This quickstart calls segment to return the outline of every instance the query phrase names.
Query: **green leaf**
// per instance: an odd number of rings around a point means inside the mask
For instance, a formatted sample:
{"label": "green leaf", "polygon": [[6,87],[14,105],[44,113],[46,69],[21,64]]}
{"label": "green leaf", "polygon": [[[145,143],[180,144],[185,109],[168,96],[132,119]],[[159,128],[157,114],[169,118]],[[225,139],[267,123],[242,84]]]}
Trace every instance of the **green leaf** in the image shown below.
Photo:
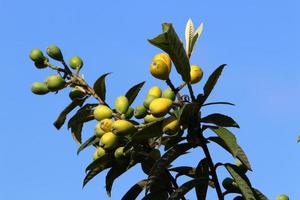
{"label": "green leaf", "polygon": [[146,188],[147,182],[146,180],[141,180],[143,181],[140,181],[130,188],[127,192],[122,198],[121,200],[132,200],[137,198],[142,191]]}
{"label": "green leaf", "polygon": [[83,150],[87,147],[91,145],[95,144],[99,142],[99,138],[94,135],[91,137],[82,144],[80,146],[77,151],[77,155]]}
{"label": "green leaf", "polygon": [[184,81],[188,83],[190,82],[190,64],[185,50],[182,43],[174,29],[171,23],[163,23],[162,25],[163,29],[163,33],[152,39],[147,40],[150,42],[150,43],[168,53],[174,64],[177,71],[181,76],[183,80]]}
{"label": "green leaf", "polygon": [[299,144],[300,140],[300,136],[299,134],[297,141]]}
{"label": "green leaf", "polygon": [[70,119],[68,123],[68,128],[70,128],[79,124],[82,124],[89,121],[94,119],[93,112],[93,110],[91,109],[82,109],[75,113],[73,117],[71,118]]}
{"label": "green leaf", "polygon": [[152,192],[148,194],[144,197],[143,196],[142,200],[166,200],[166,199],[168,196],[167,192],[163,191],[155,191],[157,192]]}
{"label": "green leaf", "polygon": [[185,166],[180,167],[170,168],[169,171],[173,171],[178,173],[176,174],[175,178],[176,179],[183,175],[193,178],[195,178],[195,176],[196,168]]}
{"label": "green leaf", "polygon": [[146,140],[153,137],[157,137],[162,135],[162,124],[163,120],[159,120],[159,121],[152,122],[145,125],[145,127],[135,133],[132,137],[133,142],[136,142],[134,143],[141,141]]}
{"label": "green leaf", "polygon": [[248,185],[247,181],[245,181],[241,175],[236,171],[234,166],[227,164],[225,166],[227,170],[231,175],[235,181],[241,192],[242,193],[245,200],[256,200],[252,191],[251,186]]}
{"label": "green leaf", "polygon": [[101,100],[105,101],[106,91],[105,79],[107,75],[111,74],[112,73],[107,73],[102,75],[96,80],[96,81],[93,86],[93,88],[95,92]]}
{"label": "green leaf", "polygon": [[[231,154],[235,157],[237,156],[238,147],[237,143],[236,138],[230,131],[225,128],[221,127],[217,127],[219,128],[209,128],[214,132],[223,140],[226,145],[226,146]],[[220,145],[223,147],[225,146]]]}
{"label": "green leaf", "polygon": [[178,200],[182,198],[185,194],[195,187],[201,184],[202,182],[203,184],[204,179],[200,178],[197,178],[186,182],[178,188],[172,193],[168,199],[169,200]]}
{"label": "green leaf", "polygon": [[227,64],[223,64],[217,68],[210,76],[205,84],[204,89],[204,93],[200,100],[201,106],[204,103],[209,96],[217,82],[223,70],[226,65]]}
{"label": "green leaf", "polygon": [[78,106],[82,104],[83,103],[85,99],[84,100],[80,99],[76,99],[70,103],[60,114],[54,123],[54,126],[59,130],[65,122],[67,115],[74,109]]}
{"label": "green leaf", "polygon": [[177,158],[182,155],[186,153],[191,147],[189,143],[181,143],[183,144],[178,144],[174,146],[170,149],[159,159],[156,162],[153,166],[150,172],[149,177],[149,184],[150,186],[155,179],[156,179],[163,173],[165,169],[167,169],[170,164]]}
{"label": "green leaf", "polygon": [[200,109],[200,105],[201,104],[193,102],[195,103],[190,103],[186,104],[181,108],[179,116],[179,124],[184,125],[182,126],[186,126],[189,125],[190,121],[193,116],[195,116],[195,113],[198,113]]}
{"label": "green leaf", "polygon": [[237,151],[237,155],[236,156],[242,163],[242,164],[246,166],[248,170],[252,171],[251,165],[245,153],[242,148],[238,145]]}
{"label": "green leaf", "polygon": [[252,188],[252,190],[254,194],[256,200],[268,200],[268,198],[260,191],[258,189]]}
{"label": "green leaf", "polygon": [[83,187],[91,180],[97,175],[104,170],[112,166],[114,161],[114,156],[111,154],[105,154],[105,155],[95,160],[90,164],[88,166],[86,169],[86,172],[87,174],[84,179],[83,183]]}
{"label": "green leaf", "polygon": [[71,133],[74,140],[80,145],[81,145],[82,141],[81,132],[82,134],[83,123],[78,123],[80,124],[77,124],[71,127]]}
{"label": "green leaf", "polygon": [[236,155],[233,154],[230,149],[227,145],[222,138],[218,137],[209,137],[208,140],[212,141],[218,144],[230,153],[231,153],[233,157],[238,158],[248,169],[248,170],[252,171],[251,165],[247,157],[242,148],[238,145],[237,144],[237,148]]}
{"label": "green leaf", "polygon": [[201,178],[204,180],[197,185],[195,187],[197,198],[198,199],[206,199],[206,196],[209,183],[209,167],[208,162],[206,158],[203,158],[199,163],[196,169],[196,170],[195,174],[196,178]]}
{"label": "green leaf", "polygon": [[117,163],[113,166],[112,167],[108,172],[106,176],[106,190],[109,197],[111,196],[111,192],[114,181],[117,178],[129,169],[127,167],[129,163],[127,162],[120,163],[122,164]]}
{"label": "green leaf", "polygon": [[210,123],[214,124],[218,126],[227,127],[234,127],[239,128],[239,125],[230,117],[222,114],[216,113],[209,115],[201,119],[202,122],[206,123]]}
{"label": "green leaf", "polygon": [[125,96],[127,97],[129,103],[129,107],[131,105],[137,96],[143,86],[145,82],[145,81],[142,82],[130,88],[127,92]]}

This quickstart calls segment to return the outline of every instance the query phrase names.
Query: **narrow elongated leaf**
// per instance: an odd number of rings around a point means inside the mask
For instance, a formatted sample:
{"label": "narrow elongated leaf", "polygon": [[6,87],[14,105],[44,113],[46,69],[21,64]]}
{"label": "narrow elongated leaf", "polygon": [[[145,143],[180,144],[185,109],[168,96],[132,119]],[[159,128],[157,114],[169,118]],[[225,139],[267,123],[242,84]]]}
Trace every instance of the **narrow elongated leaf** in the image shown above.
{"label": "narrow elongated leaf", "polygon": [[112,167],[108,172],[106,176],[106,189],[108,196],[111,196],[111,192],[113,184],[116,178],[117,178],[129,169],[127,167],[129,163],[127,162],[125,162],[121,164],[117,164],[113,166]]}
{"label": "narrow elongated leaf", "polygon": [[149,185],[151,185],[154,180],[161,175],[175,159],[184,154],[191,148],[190,144],[186,143],[181,143],[183,144],[178,144],[174,146],[170,149],[159,159],[156,162],[153,166],[150,172],[149,177]]}
{"label": "narrow elongated leaf", "polygon": [[211,123],[219,126],[226,127],[234,127],[239,128],[239,125],[230,117],[222,114],[216,113],[209,115],[201,119],[202,122],[207,123]]}
{"label": "narrow elongated leaf", "polygon": [[224,142],[233,156],[236,157],[238,149],[237,140],[236,142],[236,137],[228,130],[222,127],[218,127],[220,128],[209,128],[218,135]]}
{"label": "narrow elongated leaf", "polygon": [[268,198],[260,191],[258,189],[252,188],[252,190],[254,194],[256,200],[268,200]]}
{"label": "narrow elongated leaf", "polygon": [[101,75],[96,81],[93,86],[93,88],[95,92],[101,100],[105,101],[106,93],[106,88],[105,79],[107,75],[111,74],[112,73],[108,73]]}
{"label": "narrow elongated leaf", "polygon": [[132,200],[137,198],[141,192],[145,189],[147,184],[147,180],[144,180],[140,181],[130,188],[127,192],[122,198],[121,200]]}
{"label": "narrow elongated leaf", "polygon": [[205,84],[204,89],[204,93],[200,100],[201,106],[204,103],[211,93],[219,78],[223,70],[226,65],[224,64],[223,64],[217,68],[210,76]]}
{"label": "narrow elongated leaf", "polygon": [[252,171],[251,165],[245,153],[242,148],[238,145],[237,153],[236,157],[246,166],[248,170]]}
{"label": "narrow elongated leaf", "polygon": [[175,179],[179,178],[180,176],[185,175],[192,178],[195,178],[196,168],[185,166],[181,166],[183,167],[177,167],[169,169],[169,171],[173,171],[178,173],[176,174]]}
{"label": "narrow elongated leaf", "polygon": [[242,148],[238,145],[237,146],[237,150],[236,155],[233,155],[230,149],[227,145],[222,138],[218,137],[209,137],[208,140],[212,141],[218,144],[230,153],[231,153],[233,157],[238,158],[248,169],[248,170],[252,171],[251,165],[247,157]]}
{"label": "narrow elongated leaf", "polygon": [[95,160],[87,166],[85,172],[88,173],[86,172],[91,171],[95,168],[97,168],[102,165],[106,165],[108,163],[112,163],[113,159],[114,161],[114,155],[112,153],[108,153],[103,156]]}
{"label": "narrow elongated leaf", "polygon": [[75,115],[71,118],[70,119],[68,123],[68,128],[70,128],[77,125],[91,120],[94,119],[93,113],[92,109],[85,109],[81,110],[74,114]]}
{"label": "narrow elongated leaf", "polygon": [[299,134],[297,141],[299,144],[300,140],[300,136]]}
{"label": "narrow elongated leaf", "polygon": [[54,123],[54,126],[59,130],[65,122],[67,115],[74,109],[78,106],[82,104],[85,101],[81,99],[76,99],[70,103],[60,114]]}
{"label": "narrow elongated leaf", "polygon": [[167,53],[168,53],[174,64],[177,71],[181,76],[183,80],[184,81],[188,83],[190,82],[190,64],[185,50],[182,43],[174,29],[171,23],[165,23],[163,24],[162,25],[163,29],[163,33],[152,39],[147,40],[155,46],[163,50]]}
{"label": "narrow elongated leaf", "polygon": [[190,48],[190,53],[192,53],[196,44],[196,43],[200,37],[202,33],[203,29],[203,23],[201,23],[199,27],[198,27],[194,33],[193,37],[191,41]]}
{"label": "narrow elongated leaf", "polygon": [[77,124],[71,127],[71,133],[74,140],[80,145],[81,145],[82,141],[81,132],[82,134],[83,123],[78,123],[80,124]]}
{"label": "narrow elongated leaf", "polygon": [[107,163],[102,165],[101,165],[95,168],[94,168],[88,172],[84,179],[83,183],[83,187],[85,187],[85,185],[97,175],[104,170],[110,167],[111,166]]}
{"label": "narrow elongated leaf", "polygon": [[152,192],[148,194],[144,197],[143,196],[142,200],[165,200],[169,197],[168,196],[167,192],[163,191],[158,191],[156,192]]}
{"label": "narrow elongated leaf", "polygon": [[196,169],[196,170],[195,174],[196,178],[202,178],[203,180],[198,184],[195,187],[197,198],[198,199],[206,199],[207,192],[209,183],[209,169],[208,162],[206,158],[203,158],[199,163]]}
{"label": "narrow elongated leaf", "polygon": [[201,178],[198,178],[188,181],[182,185],[173,192],[168,199],[169,200],[178,200],[183,197],[184,197],[185,194],[195,187],[199,185],[203,182],[203,179]]}
{"label": "narrow elongated leaf", "polygon": [[225,166],[227,170],[231,175],[235,181],[241,192],[242,193],[245,200],[256,200],[252,191],[251,186],[248,185],[247,181],[244,180],[236,171],[232,165],[226,164]]}
{"label": "narrow elongated leaf", "polygon": [[99,143],[99,138],[94,135],[91,137],[82,144],[80,146],[77,151],[77,155],[83,150],[87,147],[91,145],[96,144],[98,141]]}
{"label": "narrow elongated leaf", "polygon": [[137,96],[143,86],[145,82],[145,81],[142,82],[134,86],[128,90],[125,96],[126,96],[129,102],[129,105],[131,105]]}
{"label": "narrow elongated leaf", "polygon": [[187,55],[190,55],[191,51],[191,45],[194,34],[194,27],[193,23],[191,19],[189,19],[186,25],[185,33],[186,45],[186,51]]}

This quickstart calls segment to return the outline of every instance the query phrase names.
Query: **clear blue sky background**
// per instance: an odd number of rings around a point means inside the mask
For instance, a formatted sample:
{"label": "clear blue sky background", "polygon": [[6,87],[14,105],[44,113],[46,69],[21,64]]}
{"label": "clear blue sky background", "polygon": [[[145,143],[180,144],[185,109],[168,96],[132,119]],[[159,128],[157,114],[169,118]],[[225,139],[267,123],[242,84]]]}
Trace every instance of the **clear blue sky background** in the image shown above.
{"label": "clear blue sky background", "polygon": [[[0,82],[2,86],[0,121],[1,128],[0,163],[0,199],[11,200],[25,199],[29,200],[78,199],[107,199],[104,188],[104,173],[96,177],[85,189],[81,189],[85,166],[91,161],[92,150],[85,151],[80,156],[76,156],[77,147],[65,127],[58,132],[51,123],[69,101],[67,91],[40,97],[30,94],[30,84],[35,81],[43,81],[51,70],[36,70],[27,56],[32,48],[46,49],[47,45],[55,43],[60,46],[66,58],[79,54],[85,60],[85,66],[82,72],[91,85],[103,72],[114,72],[107,81],[109,102],[113,102],[114,98],[123,94],[131,86],[145,79],[147,83],[135,105],[141,102],[148,89],[154,85],[167,86],[149,75],[148,68],[151,58],[160,51],[147,43],[146,39],[161,33],[161,22],[172,22],[182,38],[187,19],[191,17],[196,25],[204,22],[205,26],[203,34],[197,46],[191,62],[201,65],[205,73],[204,80],[220,64],[225,63],[229,66],[224,72],[219,84],[209,100],[233,101],[237,107],[217,106],[203,111],[206,113],[218,111],[233,116],[239,123],[242,129],[234,131],[252,163],[254,172],[249,174],[254,186],[258,187],[272,200],[279,193],[289,194],[292,200],[300,199],[300,175],[300,144],[296,143],[297,135],[300,131],[299,117],[300,87],[300,47],[299,0],[283,1],[260,0],[232,1],[158,1],[72,1],[32,1],[0,0],[0,41],[1,75]],[[115,182],[112,199],[119,199],[132,184],[145,177],[137,167],[124,175]],[[200,159],[203,155],[199,150],[176,162],[183,165],[196,164],[195,157]],[[214,160],[234,162],[232,158],[212,145]],[[94,122],[86,127],[83,137],[87,138],[93,131]],[[180,83],[179,76],[172,72],[172,78],[176,84]],[[194,86],[195,91],[201,92],[203,83]],[[211,190],[209,199],[216,199],[215,192]],[[228,176],[221,169],[221,177]],[[189,199],[195,199],[191,193]]]}

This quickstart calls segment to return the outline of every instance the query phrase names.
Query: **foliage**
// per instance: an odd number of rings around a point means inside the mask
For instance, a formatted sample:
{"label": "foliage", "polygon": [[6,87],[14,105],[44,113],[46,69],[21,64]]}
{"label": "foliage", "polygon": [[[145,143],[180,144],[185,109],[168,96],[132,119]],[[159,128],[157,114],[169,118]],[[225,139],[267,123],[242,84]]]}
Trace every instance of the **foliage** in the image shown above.
{"label": "foliage", "polygon": [[[202,117],[201,112],[202,107],[217,104],[234,105],[228,102],[206,102],[216,85],[226,65],[222,64],[210,75],[203,88],[203,93],[194,94],[192,86],[201,80],[203,72],[200,66],[190,64],[190,58],[203,29],[203,23],[195,31],[193,23],[190,19],[186,27],[185,35],[186,43],[185,47],[171,24],[167,23],[162,24],[163,32],[148,41],[165,52],[153,57],[150,67],[151,74],[155,77],[165,81],[168,87],[164,93],[157,85],[149,90],[148,95],[142,103],[134,109],[131,106],[145,82],[139,83],[133,86],[124,94],[117,98],[114,107],[106,103],[106,79],[110,73],[105,73],[96,80],[91,88],[80,73],[83,63],[80,57],[76,56],[70,60],[70,68],[66,63],[60,49],[54,45],[50,45],[46,52],[49,57],[61,63],[62,67],[56,66],[50,63],[48,58],[38,49],[34,49],[29,56],[34,62],[36,67],[40,69],[48,67],[56,71],[59,76],[55,76],[54,80],[49,81],[33,85],[32,93],[43,95],[49,92],[57,93],[67,87],[71,88],[70,94],[71,102],[59,115],[53,126],[60,130],[68,117],[67,126],[76,142],[80,144],[77,154],[87,148],[95,148],[94,160],[87,166],[83,186],[105,169],[109,169],[106,176],[106,191],[110,196],[115,179],[137,164],[141,164],[142,170],[146,175],[145,179],[138,182],[129,189],[122,199],[135,199],[145,189],[145,195],[143,199],[185,199],[185,194],[195,188],[197,199],[206,199],[208,188],[215,189],[220,200],[224,199],[227,194],[236,193],[247,200],[267,199],[259,190],[253,187],[247,176],[247,171],[252,171],[250,163],[242,148],[237,142],[235,134],[231,132],[231,128],[239,128],[237,122],[229,116],[219,113],[215,113]],[[173,161],[196,148],[201,148],[205,156],[199,162],[197,166],[181,166],[171,167]],[[208,146],[211,143],[217,145],[237,159],[239,164],[213,162]],[[90,136],[86,141],[82,141],[81,133],[84,125],[91,120],[98,120],[95,130],[95,134]],[[172,63],[184,82],[176,88],[169,77]],[[217,173],[218,167],[224,167],[232,178],[229,184],[224,179],[222,188]],[[177,180],[180,176],[186,176],[190,180],[178,186]],[[183,87],[188,87],[189,95],[181,95]],[[205,137],[204,132],[209,131],[216,136]],[[92,97],[97,101],[90,103],[86,101]],[[163,154],[158,150],[164,148]],[[74,111],[73,116],[67,117]]]}

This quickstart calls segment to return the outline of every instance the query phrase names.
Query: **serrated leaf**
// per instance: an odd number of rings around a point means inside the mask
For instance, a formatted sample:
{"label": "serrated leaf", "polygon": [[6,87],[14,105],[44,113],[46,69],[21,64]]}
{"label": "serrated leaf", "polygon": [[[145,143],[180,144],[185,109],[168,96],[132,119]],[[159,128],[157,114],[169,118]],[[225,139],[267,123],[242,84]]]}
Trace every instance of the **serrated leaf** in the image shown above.
{"label": "serrated leaf", "polygon": [[194,27],[193,23],[191,19],[189,19],[186,25],[185,33],[186,45],[186,52],[188,56],[190,55],[191,51],[191,44],[194,34]]}
{"label": "serrated leaf", "polygon": [[143,86],[145,82],[146,81],[144,81],[140,83],[136,85],[135,85],[128,90],[125,96],[127,97],[129,103],[129,107],[131,105],[137,96]]}
{"label": "serrated leaf", "polygon": [[252,191],[251,186],[248,185],[247,181],[246,181],[240,176],[238,172],[236,172],[233,166],[228,164],[225,165],[225,166],[227,170],[231,175],[235,181],[242,194],[245,199],[246,200],[256,200]]}
{"label": "serrated leaf", "polygon": [[121,200],[132,200],[137,198],[142,191],[146,188],[147,182],[146,180],[141,180],[143,181],[140,181],[130,188],[127,192],[122,198]]}
{"label": "serrated leaf", "polygon": [[204,89],[204,93],[200,100],[201,106],[204,103],[211,93],[214,88],[214,87],[216,84],[223,70],[226,65],[227,64],[223,64],[217,68],[210,76],[205,84]]}
{"label": "serrated leaf", "polygon": [[163,29],[163,33],[152,39],[147,40],[150,42],[150,43],[168,53],[170,57],[174,64],[177,71],[181,76],[183,81],[187,82],[188,84],[190,81],[190,64],[185,50],[183,47],[182,41],[179,38],[172,25],[173,24],[167,23],[163,23],[162,25]]}
{"label": "serrated leaf", "polygon": [[149,185],[151,185],[153,181],[154,180],[162,174],[164,170],[168,168],[168,167],[175,159],[184,154],[191,148],[190,144],[186,143],[181,143],[183,144],[178,144],[174,146],[165,153],[161,158],[156,161],[151,170],[149,176]]}
{"label": "serrated leaf", "polygon": [[230,131],[225,128],[221,127],[217,128],[209,128],[214,132],[223,140],[231,154],[235,157],[237,156],[238,147],[237,143],[236,138]]}
{"label": "serrated leaf", "polygon": [[106,73],[102,75],[95,81],[95,82],[93,86],[93,88],[98,97],[100,97],[101,100],[105,101],[106,93],[106,88],[105,79],[107,75],[108,75],[112,73]]}
{"label": "serrated leaf", "polygon": [[256,199],[257,200],[268,200],[268,198],[260,191],[258,189],[252,188],[252,190]]}
{"label": "serrated leaf", "polygon": [[78,106],[82,104],[83,103],[85,99],[84,100],[80,99],[76,99],[70,103],[60,114],[56,120],[53,125],[59,130],[65,122],[67,115]]}
{"label": "serrated leaf", "polygon": [[191,41],[190,48],[190,54],[192,53],[196,44],[196,43],[200,37],[202,33],[203,29],[203,23],[201,23],[199,27],[198,27],[194,33],[193,37]]}
{"label": "serrated leaf", "polygon": [[206,199],[207,189],[208,191],[209,179],[209,167],[208,162],[206,158],[203,158],[199,163],[196,169],[196,170],[195,174],[196,178],[201,178],[204,180],[197,185],[195,187],[197,198],[198,199]]}
{"label": "serrated leaf", "polygon": [[94,135],[91,137],[82,144],[80,146],[77,151],[77,155],[83,150],[87,147],[91,145],[96,144],[98,141],[99,143],[99,138]]}
{"label": "serrated leaf", "polygon": [[219,126],[226,127],[234,127],[239,128],[239,125],[230,117],[222,114],[216,113],[214,113],[202,118],[201,121],[205,123],[211,123]]}
{"label": "serrated leaf", "polygon": [[179,115],[179,124],[183,125],[184,126],[188,126],[192,117],[196,115],[195,114],[199,112],[200,108],[200,104],[195,102],[193,103],[189,103],[184,105],[181,109]]}
{"label": "serrated leaf", "polygon": [[111,196],[111,192],[113,184],[116,178],[117,178],[129,169],[127,167],[129,163],[127,162],[125,162],[120,164],[118,163],[117,163],[113,166],[112,167],[108,172],[106,176],[106,186],[105,186],[107,193],[109,197]]}
{"label": "serrated leaf", "polygon": [[195,187],[201,184],[202,182],[203,184],[203,179],[201,178],[197,178],[186,182],[183,184],[172,193],[168,199],[169,200],[178,200],[182,198],[185,194]]}

